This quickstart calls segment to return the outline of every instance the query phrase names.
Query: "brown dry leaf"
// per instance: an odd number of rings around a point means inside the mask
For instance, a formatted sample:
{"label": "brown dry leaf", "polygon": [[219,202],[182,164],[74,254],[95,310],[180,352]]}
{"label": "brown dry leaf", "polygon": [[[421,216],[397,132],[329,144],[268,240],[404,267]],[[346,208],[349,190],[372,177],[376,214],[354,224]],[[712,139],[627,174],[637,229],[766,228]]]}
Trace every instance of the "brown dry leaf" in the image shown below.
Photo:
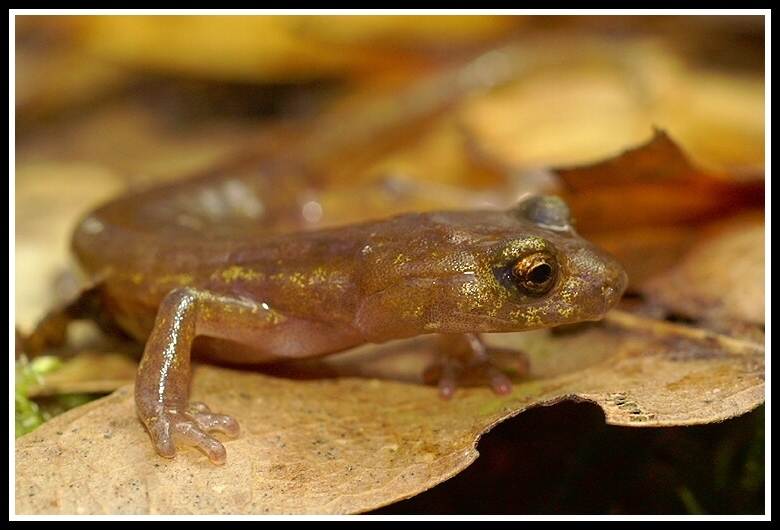
{"label": "brown dry leaf", "polygon": [[[656,130],[652,138],[638,147],[629,149],[618,155],[590,165],[568,168],[559,168],[554,171],[563,182],[561,193],[571,204],[578,217],[578,227],[587,234],[613,230],[616,225],[626,229],[654,227],[702,225],[752,208],[763,209],[765,190],[763,171],[757,171],[747,178],[724,172],[705,171],[691,162],[688,155],[665,131]],[[632,208],[618,207],[630,203]]]}
{"label": "brown dry leaf", "polygon": [[735,322],[763,326],[765,322],[765,233],[763,219],[729,224],[725,230],[710,237],[695,247],[679,265],[650,280],[643,285],[643,291],[650,303],[663,307],[667,313],[706,323],[721,329],[733,327]]}
{"label": "brown dry leaf", "polygon": [[[126,387],[106,398],[66,413],[16,442],[16,509],[18,513],[191,513],[198,514],[359,513],[417,494],[461,471],[477,457],[476,440],[491,426],[532,406],[568,399],[590,399],[603,407],[608,422],[621,425],[680,425],[718,421],[749,411],[764,400],[762,347],[684,333],[675,328],[658,331],[655,323],[624,315],[611,321],[632,329],[598,326],[558,336],[546,331],[494,336],[495,344],[525,349],[534,368],[528,376],[517,378],[513,394],[501,398],[483,388],[461,389],[451,401],[441,400],[435,388],[383,379],[341,377],[334,379],[294,380],[200,366],[193,379],[193,397],[241,419],[241,437],[225,442],[230,457],[224,467],[213,466],[202,453],[184,448],[173,460],[162,459],[153,452],[144,428],[135,416],[131,387]],[[374,360],[386,356],[408,357],[407,369],[418,365],[431,354],[427,338],[409,342],[365,349],[354,353]]]}
{"label": "brown dry leaf", "polygon": [[[134,412],[130,387],[57,418],[16,442],[16,511],[24,513],[358,513],[414,495],[458,473],[476,458],[475,442],[489,427],[532,406],[573,398],[597,401],[612,424],[641,426],[682,425],[720,421],[751,410],[764,401],[763,303],[752,297],[745,306],[744,274],[750,276],[752,293],[763,286],[758,230],[737,230],[732,239],[706,241],[700,225],[741,211],[761,209],[762,179],[739,182],[726,168],[748,168],[756,176],[763,153],[763,119],[756,116],[763,103],[763,79],[719,84],[703,74],[691,76],[665,48],[643,43],[551,43],[542,39],[519,46],[526,70],[513,85],[475,97],[441,120],[403,131],[400,143],[374,142],[356,157],[352,146],[319,158],[322,183],[291,196],[298,200],[316,200],[342,220],[369,212],[375,216],[395,208],[416,209],[514,201],[519,189],[506,168],[521,169],[523,185],[542,175],[537,189],[561,183],[585,233],[612,249],[627,263],[635,288],[644,287],[653,305],[626,304],[626,312],[612,312],[603,323],[562,330],[490,336],[493,346],[527,352],[532,368],[527,375],[513,374],[514,393],[500,398],[483,388],[463,388],[447,403],[419,379],[433,352],[428,339],[367,347],[319,362],[277,366],[276,376],[199,366],[193,380],[192,396],[240,419],[242,436],[227,442],[228,464],[217,468],[196,450],[185,449],[173,460],[158,458]],[[114,192],[128,175],[167,178],[214,167],[215,160],[246,152],[270,138],[251,123],[210,122],[176,130],[139,105],[120,100],[93,113],[27,134],[17,148],[17,273],[17,314],[26,329],[52,301],[30,295],[29,285],[44,287],[65,256],[50,252],[51,241],[66,241],[64,233],[38,240],[39,227],[69,227],[100,192],[93,176],[105,174]],[[711,97],[718,85],[723,99],[737,103],[740,112],[708,115],[708,126],[725,114],[717,136],[693,130],[699,112],[684,105],[704,88]],[[662,134],[640,149],[653,125],[669,125],[671,135],[717,170],[700,170],[670,138]],[[93,51],[118,60],[130,47],[120,39]],[[137,64],[164,63],[151,47],[146,55],[126,60]],[[65,210],[51,210],[35,189],[47,189],[46,200],[69,202]],[[667,268],[696,243],[702,244],[676,270]],[[691,326],[662,321],[667,314],[686,316]],[[107,21],[95,20],[91,35],[105,35]],[[683,305],[689,293],[704,301],[703,308]],[[709,271],[725,267],[730,273],[713,282]],[[657,284],[642,285],[645,277],[661,274]],[[720,149],[718,141],[747,149]],[[39,176],[65,175],[56,183]],[[738,334],[747,321],[754,333]],[[509,356],[509,373],[519,359]],[[564,163],[575,167],[549,172]],[[339,67],[325,60],[323,69]]]}

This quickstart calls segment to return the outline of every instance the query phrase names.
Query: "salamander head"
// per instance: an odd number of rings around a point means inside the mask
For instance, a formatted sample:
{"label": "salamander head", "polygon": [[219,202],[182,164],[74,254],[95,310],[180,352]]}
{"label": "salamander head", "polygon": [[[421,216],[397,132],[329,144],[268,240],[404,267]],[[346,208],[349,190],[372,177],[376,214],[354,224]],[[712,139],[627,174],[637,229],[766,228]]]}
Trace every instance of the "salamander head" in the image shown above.
{"label": "salamander head", "polygon": [[[363,309],[370,312],[392,314],[394,327],[405,335],[436,332],[447,333],[521,331],[589,320],[598,320],[618,302],[627,285],[627,274],[614,257],[578,235],[574,229],[570,210],[563,200],[554,196],[531,196],[505,212],[437,212],[418,219],[418,227],[410,228],[401,266],[383,275],[391,279],[368,297]],[[390,336],[388,329],[379,335]]]}
{"label": "salamander head", "polygon": [[509,221],[502,230],[515,225],[500,242],[475,252],[476,261],[479,265],[473,279],[460,283],[459,289],[469,295],[460,298],[459,309],[453,316],[480,328],[484,331],[518,331],[589,320],[598,320],[617,303],[626,288],[628,279],[624,269],[614,257],[578,235],[574,229],[570,210],[563,200],[554,196],[532,196],[519,203],[505,214]]}

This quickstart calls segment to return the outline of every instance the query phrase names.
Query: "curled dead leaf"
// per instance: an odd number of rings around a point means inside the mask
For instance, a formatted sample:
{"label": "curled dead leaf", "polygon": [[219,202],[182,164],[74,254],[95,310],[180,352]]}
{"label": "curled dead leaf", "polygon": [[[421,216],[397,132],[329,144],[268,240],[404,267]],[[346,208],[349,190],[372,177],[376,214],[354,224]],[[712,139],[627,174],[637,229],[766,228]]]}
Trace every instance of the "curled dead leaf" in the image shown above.
{"label": "curled dead leaf", "polygon": [[663,308],[668,313],[703,322],[721,329],[725,329],[737,322],[762,326],[765,322],[765,232],[763,223],[747,222],[730,226],[723,233],[717,234],[700,243],[685,256],[681,263],[643,284],[643,291],[651,303]]}

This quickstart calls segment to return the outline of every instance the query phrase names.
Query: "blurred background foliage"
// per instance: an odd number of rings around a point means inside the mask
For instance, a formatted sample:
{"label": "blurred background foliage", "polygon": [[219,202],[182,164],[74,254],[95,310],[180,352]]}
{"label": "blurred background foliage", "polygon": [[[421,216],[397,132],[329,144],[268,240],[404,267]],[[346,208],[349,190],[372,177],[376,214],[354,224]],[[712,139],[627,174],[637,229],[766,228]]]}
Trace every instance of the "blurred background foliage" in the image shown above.
{"label": "blurred background foliage", "polygon": [[[506,42],[520,43],[537,66],[520,89],[526,102],[509,114],[501,93],[471,114],[471,127],[499,161],[510,166],[588,163],[645,141],[653,125],[667,129],[698,164],[740,176],[763,172],[765,27],[764,16],[397,16],[16,16],[15,22],[16,189],[45,195],[46,180],[26,179],[31,173],[39,178],[44,167],[59,178],[87,169],[104,192],[73,191],[86,206],[140,181],[175,178],[247,150],[273,123],[304,121],[343,96],[404,84],[454,59]],[[528,411],[497,426],[479,441],[480,459],[465,472],[423,494],[379,510],[375,513],[736,514],[764,514],[764,408],[719,424],[690,427],[635,429],[607,426],[596,405],[564,403]],[[32,322],[51,301],[51,283],[21,280],[17,269],[17,321]],[[40,223],[21,233],[17,211],[17,253],[25,253],[24,238],[52,225],[34,203],[30,215]],[[49,240],[60,255],[66,255],[67,225]],[[52,278],[59,261],[44,272],[26,271],[26,277]]]}

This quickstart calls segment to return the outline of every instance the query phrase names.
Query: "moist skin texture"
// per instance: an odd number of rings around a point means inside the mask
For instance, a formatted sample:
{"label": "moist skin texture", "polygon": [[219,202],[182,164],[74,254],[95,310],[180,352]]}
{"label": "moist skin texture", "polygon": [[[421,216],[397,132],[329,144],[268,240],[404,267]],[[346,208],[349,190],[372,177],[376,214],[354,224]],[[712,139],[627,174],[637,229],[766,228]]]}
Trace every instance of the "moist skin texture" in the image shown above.
{"label": "moist skin texture", "polygon": [[[206,184],[198,182],[194,189],[181,184],[117,200],[87,215],[74,234],[75,255],[94,283],[79,300],[48,318],[50,323],[77,317],[109,316],[115,324],[146,344],[136,381],[136,406],[159,455],[175,456],[174,441],[201,448],[215,464],[225,462],[226,450],[209,432],[239,435],[238,421],[229,416],[211,412],[206,405],[187,400],[191,357],[238,364],[327,355],[369,342],[381,342],[432,333],[440,333],[444,367],[440,372],[439,389],[443,397],[450,397],[457,386],[457,367],[475,361],[486,364],[491,385],[498,394],[512,391],[508,377],[491,368],[487,349],[480,339],[479,333],[523,331],[600,318],[619,301],[628,281],[624,270],[614,258],[575,233],[567,205],[556,196],[530,196],[507,211],[446,211],[410,214],[337,228],[282,235],[263,235],[262,220],[232,211],[221,219],[206,210],[194,216],[193,200]],[[187,216],[170,205],[188,204]],[[191,348],[197,335],[197,352]],[[45,333],[45,321],[37,333]],[[183,192],[188,198],[171,196]]]}

